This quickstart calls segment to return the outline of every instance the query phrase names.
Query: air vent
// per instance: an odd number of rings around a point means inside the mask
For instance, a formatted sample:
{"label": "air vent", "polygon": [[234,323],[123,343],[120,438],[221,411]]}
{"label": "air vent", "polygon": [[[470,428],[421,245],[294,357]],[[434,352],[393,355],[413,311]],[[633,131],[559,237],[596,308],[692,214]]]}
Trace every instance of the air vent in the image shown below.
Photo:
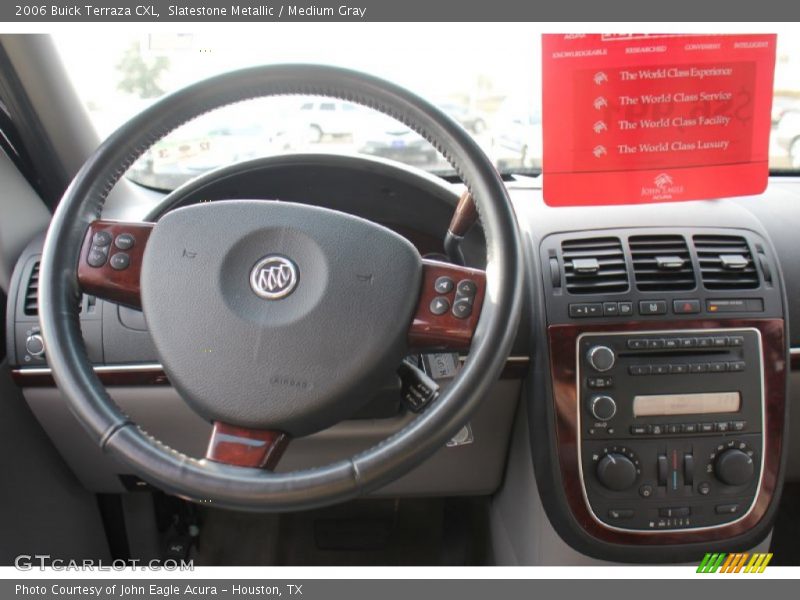
{"label": "air vent", "polygon": [[631,252],[636,286],[641,291],[670,291],[689,290],[695,288],[695,277],[691,257],[685,239],[679,235],[645,235],[629,237],[629,247]]}
{"label": "air vent", "polygon": [[759,284],[758,274],[747,242],[744,237],[736,236],[708,235],[696,235],[693,239],[700,265],[701,275],[704,286],[711,290],[728,290],[757,288]]}
{"label": "air vent", "polygon": [[628,275],[622,245],[617,237],[568,240],[562,242],[562,253],[564,265],[566,288],[569,293],[580,294],[622,292],[628,290]]}
{"label": "air vent", "polygon": [[25,292],[24,305],[24,314],[28,316],[38,316],[38,301],[39,275],[40,262],[36,261],[31,272]]}

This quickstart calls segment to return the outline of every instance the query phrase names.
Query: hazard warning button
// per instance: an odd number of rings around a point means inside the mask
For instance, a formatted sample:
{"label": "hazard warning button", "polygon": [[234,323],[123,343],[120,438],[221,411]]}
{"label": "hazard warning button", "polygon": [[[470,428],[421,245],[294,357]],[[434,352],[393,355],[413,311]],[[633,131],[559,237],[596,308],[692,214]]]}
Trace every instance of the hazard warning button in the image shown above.
{"label": "hazard warning button", "polygon": [[686,300],[673,300],[673,312],[676,314],[695,314],[701,311],[700,301],[697,299],[690,299]]}

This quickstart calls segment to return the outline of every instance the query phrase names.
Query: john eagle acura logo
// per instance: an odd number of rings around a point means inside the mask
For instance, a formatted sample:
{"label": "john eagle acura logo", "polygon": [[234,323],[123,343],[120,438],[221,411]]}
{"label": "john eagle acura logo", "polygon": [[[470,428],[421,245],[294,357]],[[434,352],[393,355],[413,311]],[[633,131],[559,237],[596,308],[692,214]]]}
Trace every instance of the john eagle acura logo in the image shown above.
{"label": "john eagle acura logo", "polygon": [[274,300],[286,297],[293,292],[298,282],[298,275],[297,268],[291,260],[279,255],[270,255],[259,260],[253,268],[250,275],[250,284],[253,291],[259,296],[265,299]]}
{"label": "john eagle acura logo", "polygon": [[673,177],[667,173],[662,172],[655,177],[652,186],[642,186],[641,191],[641,197],[652,200],[668,200],[679,194],[683,194],[685,190],[684,186],[675,183]]}

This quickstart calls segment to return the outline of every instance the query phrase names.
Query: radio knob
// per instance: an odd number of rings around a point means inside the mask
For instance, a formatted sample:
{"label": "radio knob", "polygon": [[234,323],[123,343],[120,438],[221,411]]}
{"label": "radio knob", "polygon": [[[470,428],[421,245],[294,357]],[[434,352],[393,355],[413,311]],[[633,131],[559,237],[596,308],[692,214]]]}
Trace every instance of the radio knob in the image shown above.
{"label": "radio knob", "polygon": [[609,453],[598,462],[596,474],[598,479],[602,485],[611,490],[618,491],[622,491],[627,489],[635,483],[637,476],[636,468],[633,462],[627,457],[618,453]]}
{"label": "radio knob", "polygon": [[615,416],[617,408],[615,401],[610,396],[603,395],[593,397],[590,404],[590,412],[597,420],[604,421],[609,420]]}
{"label": "radio knob", "polygon": [[43,339],[40,334],[33,334],[28,336],[25,342],[25,347],[28,354],[34,357],[41,357],[45,351]]}
{"label": "radio knob", "polygon": [[719,480],[728,485],[735,486],[743,485],[749,482],[753,477],[755,470],[753,459],[744,452],[737,449],[729,449],[720,454],[716,460],[714,466],[714,473]]}
{"label": "radio knob", "polygon": [[604,372],[609,370],[614,366],[616,358],[613,350],[606,346],[595,346],[590,348],[587,354],[587,359],[592,368],[599,372]]}

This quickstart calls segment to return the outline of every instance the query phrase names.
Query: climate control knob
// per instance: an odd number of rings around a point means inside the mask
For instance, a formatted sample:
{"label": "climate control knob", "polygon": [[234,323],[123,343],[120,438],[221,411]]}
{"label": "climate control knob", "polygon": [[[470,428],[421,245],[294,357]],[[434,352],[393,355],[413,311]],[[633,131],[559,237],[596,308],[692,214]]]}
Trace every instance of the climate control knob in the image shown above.
{"label": "climate control knob", "polygon": [[614,351],[609,347],[600,345],[600,346],[591,347],[587,353],[587,359],[591,367],[599,372],[605,372],[613,368],[616,358]]}
{"label": "climate control knob", "polygon": [[622,454],[612,452],[602,457],[598,462],[596,471],[597,477],[601,484],[610,490],[621,491],[628,489],[634,484],[637,478],[637,470],[635,465],[629,458]]}
{"label": "climate control knob", "polygon": [[714,472],[716,477],[725,484],[733,486],[739,486],[748,483],[753,477],[755,470],[753,459],[746,453],[738,449],[728,449],[721,453],[716,459],[714,466]]}
{"label": "climate control knob", "polygon": [[617,409],[616,402],[610,396],[604,395],[600,395],[598,396],[594,396],[590,401],[590,412],[598,421],[607,421],[615,416]]}

